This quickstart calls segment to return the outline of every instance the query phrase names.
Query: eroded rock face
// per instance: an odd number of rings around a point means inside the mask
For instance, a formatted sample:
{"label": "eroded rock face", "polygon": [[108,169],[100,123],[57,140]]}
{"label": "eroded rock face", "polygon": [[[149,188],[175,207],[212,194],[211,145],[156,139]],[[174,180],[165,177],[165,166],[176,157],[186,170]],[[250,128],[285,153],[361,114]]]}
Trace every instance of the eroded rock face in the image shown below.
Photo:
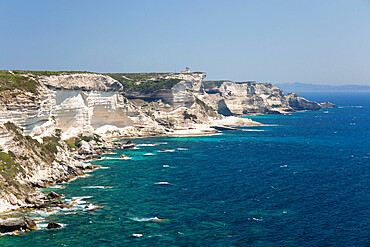
{"label": "eroded rock face", "polygon": [[269,83],[244,82],[242,83],[227,81],[205,81],[202,85],[203,90],[209,95],[203,95],[202,98],[205,102],[213,106],[221,114],[230,114],[229,111],[234,115],[245,115],[259,113],[267,114],[284,113],[299,110],[320,110],[320,105],[315,102],[311,102],[295,94],[285,95],[281,89]]}
{"label": "eroded rock face", "polygon": [[320,103],[320,106],[323,108],[338,108],[338,106],[332,103],[328,102],[322,102],[324,103]]}
{"label": "eroded rock face", "polygon": [[[94,132],[112,137],[123,136],[141,136],[165,134],[178,127],[182,128],[191,123],[207,124],[214,118],[219,119],[223,116],[242,115],[261,113],[285,113],[297,110],[316,110],[321,107],[316,103],[308,101],[294,94],[285,95],[281,89],[269,83],[257,83],[253,82],[237,83],[229,81],[203,81],[206,75],[205,73],[193,73],[167,74],[162,78],[180,80],[170,89],[163,89],[145,94],[138,92],[130,92],[131,97],[138,97],[129,99],[124,96],[125,92],[121,92],[122,86],[115,80],[106,75],[86,73],[52,76],[43,76],[39,78],[40,82],[39,95],[31,95],[30,93],[20,94],[15,104],[8,104],[7,108],[0,111],[0,124],[10,120],[21,126],[24,134],[28,134],[41,141],[44,136],[49,136],[57,129],[62,129],[62,139],[67,139],[83,132]],[[0,144],[6,140],[6,133],[0,133]]]}
{"label": "eroded rock face", "polygon": [[287,95],[287,100],[288,98],[289,105],[292,109],[297,111],[308,110],[313,110],[313,111],[322,109],[321,108],[321,107],[318,103],[309,101],[308,100],[298,96],[296,93],[291,93]]}
{"label": "eroded rock face", "polygon": [[81,90],[92,91],[90,90],[99,91],[118,91],[122,90],[121,84],[117,81],[108,76],[103,75],[99,74],[85,73],[79,73],[75,74],[61,75],[43,76],[40,78],[40,82],[47,86],[57,89],[74,90]]}
{"label": "eroded rock face", "polygon": [[8,132],[8,137],[4,140],[2,147],[0,163],[2,170],[0,174],[0,211],[5,211],[28,207],[43,208],[48,198],[43,194],[34,190],[35,187],[41,187],[57,181],[65,181],[72,177],[78,175],[76,166],[79,162],[72,158],[66,146],[66,143],[60,140],[56,132],[53,136],[47,138],[45,143],[42,144],[36,140],[22,134],[21,129],[14,124],[10,122],[0,126],[0,132]]}
{"label": "eroded rock face", "polygon": [[0,231],[1,233],[17,231],[22,231],[20,230],[27,231],[36,230],[37,228],[36,224],[35,223],[32,219],[28,217],[23,217],[25,218],[11,218],[0,220]]}
{"label": "eroded rock face", "polygon": [[195,100],[195,94],[201,93],[202,81],[206,77],[206,73],[180,73],[178,74],[170,74],[162,77],[165,79],[176,79],[181,80],[170,89],[163,89],[157,90],[153,92],[148,93],[136,92],[123,92],[123,95],[131,99],[143,99],[149,101],[154,101],[161,100],[163,103],[171,105],[173,108],[184,107],[190,107],[194,104]]}

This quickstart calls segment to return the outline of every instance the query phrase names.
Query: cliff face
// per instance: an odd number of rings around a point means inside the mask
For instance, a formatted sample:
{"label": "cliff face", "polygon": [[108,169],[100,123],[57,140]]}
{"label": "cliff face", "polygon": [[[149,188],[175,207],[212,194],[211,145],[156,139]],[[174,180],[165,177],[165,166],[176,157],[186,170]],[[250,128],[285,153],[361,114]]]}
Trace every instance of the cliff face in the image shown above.
{"label": "cliff face", "polygon": [[38,93],[22,92],[13,97],[9,96],[3,97],[8,99],[2,106],[0,113],[0,124],[11,121],[24,128],[24,134],[30,135],[41,141],[42,137],[50,135],[57,128],[62,129],[62,138],[67,139],[85,131],[102,133],[111,127],[110,136],[114,133],[118,136],[154,135],[170,133],[177,128],[185,128],[194,124],[209,124],[213,121],[230,115],[245,115],[257,113],[285,113],[298,110],[319,110],[321,105],[306,100],[293,93],[285,95],[281,89],[269,83],[257,83],[253,82],[239,83],[228,81],[203,81],[206,73],[196,73],[136,74],[129,79],[129,74],[112,74],[117,80],[107,75],[88,73],[45,75],[38,76],[27,73],[26,77],[31,77],[39,83]]}
{"label": "cliff face", "polygon": [[12,123],[8,122],[0,127],[0,136],[2,141],[1,145],[2,149],[0,153],[0,211],[5,211],[22,207],[33,207],[34,203],[27,201],[27,197],[34,192],[34,187],[40,187],[45,184],[52,183],[56,181],[63,181],[77,174],[76,164],[78,167],[80,163],[74,159],[68,151],[65,143],[60,140],[60,131],[56,131],[51,136],[43,138],[43,144],[28,136],[24,136],[21,129]]}
{"label": "cliff face", "polygon": [[321,108],[319,104],[315,102],[311,102],[295,94],[285,95],[281,89],[269,83],[257,83],[253,82],[237,83],[229,81],[206,81],[202,83],[203,90],[209,95],[204,95],[204,101],[212,105],[222,114],[226,113],[226,114],[241,115],[259,113],[285,113],[300,110],[318,110]]}

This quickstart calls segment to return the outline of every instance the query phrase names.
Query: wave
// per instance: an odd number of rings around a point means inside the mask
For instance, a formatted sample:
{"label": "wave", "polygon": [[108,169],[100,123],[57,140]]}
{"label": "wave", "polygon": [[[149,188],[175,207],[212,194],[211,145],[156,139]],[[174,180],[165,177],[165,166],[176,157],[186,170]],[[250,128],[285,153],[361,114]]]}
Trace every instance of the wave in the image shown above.
{"label": "wave", "polygon": [[138,144],[135,146],[141,147],[139,146],[148,147],[157,146],[160,144]]}
{"label": "wave", "polygon": [[344,106],[341,108],[363,108],[363,106],[361,105],[357,105],[359,106]]}
{"label": "wave", "polygon": [[189,149],[185,148],[177,148],[177,150],[181,151],[185,151]]}
{"label": "wave", "polygon": [[175,152],[175,149],[163,149],[158,152]]}
{"label": "wave", "polygon": [[130,219],[136,221],[140,222],[144,222],[156,220],[160,220],[159,219],[158,217],[145,218],[135,217],[129,217]]}
{"label": "wave", "polygon": [[167,182],[158,182],[154,184],[161,185],[171,185],[171,183]]}
{"label": "wave", "polygon": [[106,189],[106,187],[104,186],[84,186],[80,188],[89,189]]}
{"label": "wave", "polygon": [[[37,230],[42,230],[47,229],[47,227],[49,223],[45,222],[41,222],[43,223],[36,223],[36,224],[38,228]],[[60,223],[56,223],[58,224],[62,227],[60,228],[59,229],[65,228],[68,224]]]}
{"label": "wave", "polygon": [[146,156],[155,156],[157,154],[149,153],[146,153],[142,155]]}
{"label": "wave", "polygon": [[98,160],[128,160],[132,158],[130,157],[126,157],[122,158],[116,157],[103,157],[100,159]]}
{"label": "wave", "polygon": [[169,219],[154,217],[147,218],[133,217],[128,217],[129,219],[140,222],[146,222],[150,221],[155,222],[160,222],[169,221]]}
{"label": "wave", "polygon": [[53,184],[55,185],[52,185],[48,188],[57,189],[61,189],[65,188],[65,185]]}

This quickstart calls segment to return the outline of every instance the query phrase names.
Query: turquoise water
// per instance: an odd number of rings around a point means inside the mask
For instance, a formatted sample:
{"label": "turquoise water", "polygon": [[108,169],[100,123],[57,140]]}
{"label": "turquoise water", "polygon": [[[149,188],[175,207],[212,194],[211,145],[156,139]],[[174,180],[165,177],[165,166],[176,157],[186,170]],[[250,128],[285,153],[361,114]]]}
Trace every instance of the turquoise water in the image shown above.
{"label": "turquoise water", "polygon": [[[369,244],[370,208],[369,168],[370,160],[370,94],[354,97],[338,94],[330,101],[347,107],[336,109],[324,109],[318,112],[295,113],[289,116],[274,115],[253,117],[267,126],[247,128],[265,131],[226,131],[221,135],[180,138],[147,138],[131,140],[137,144],[142,144],[135,150],[115,150],[116,154],[106,154],[105,157],[116,158],[124,152],[131,160],[108,159],[93,162],[107,168],[94,171],[91,177],[80,178],[55,191],[76,202],[74,210],[32,213],[33,217],[47,218],[39,224],[40,230],[17,236],[1,236],[0,246],[296,246],[365,246]],[[50,221],[62,223],[64,227],[58,230],[48,230],[42,229]],[[322,101],[319,95],[309,95],[310,99]],[[160,152],[159,149],[168,149],[174,152]],[[101,209],[94,209],[94,205],[105,206]],[[154,156],[144,156],[148,153],[157,154]]]}

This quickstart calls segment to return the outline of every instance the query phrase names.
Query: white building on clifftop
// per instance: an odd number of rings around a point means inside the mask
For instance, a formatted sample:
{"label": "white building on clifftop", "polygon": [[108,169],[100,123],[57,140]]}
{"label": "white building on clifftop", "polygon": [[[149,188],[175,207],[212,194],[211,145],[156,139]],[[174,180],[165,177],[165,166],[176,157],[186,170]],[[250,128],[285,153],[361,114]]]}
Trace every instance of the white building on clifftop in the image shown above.
{"label": "white building on clifftop", "polygon": [[188,67],[187,66],[185,70],[181,70],[181,73],[190,73],[190,68]]}

